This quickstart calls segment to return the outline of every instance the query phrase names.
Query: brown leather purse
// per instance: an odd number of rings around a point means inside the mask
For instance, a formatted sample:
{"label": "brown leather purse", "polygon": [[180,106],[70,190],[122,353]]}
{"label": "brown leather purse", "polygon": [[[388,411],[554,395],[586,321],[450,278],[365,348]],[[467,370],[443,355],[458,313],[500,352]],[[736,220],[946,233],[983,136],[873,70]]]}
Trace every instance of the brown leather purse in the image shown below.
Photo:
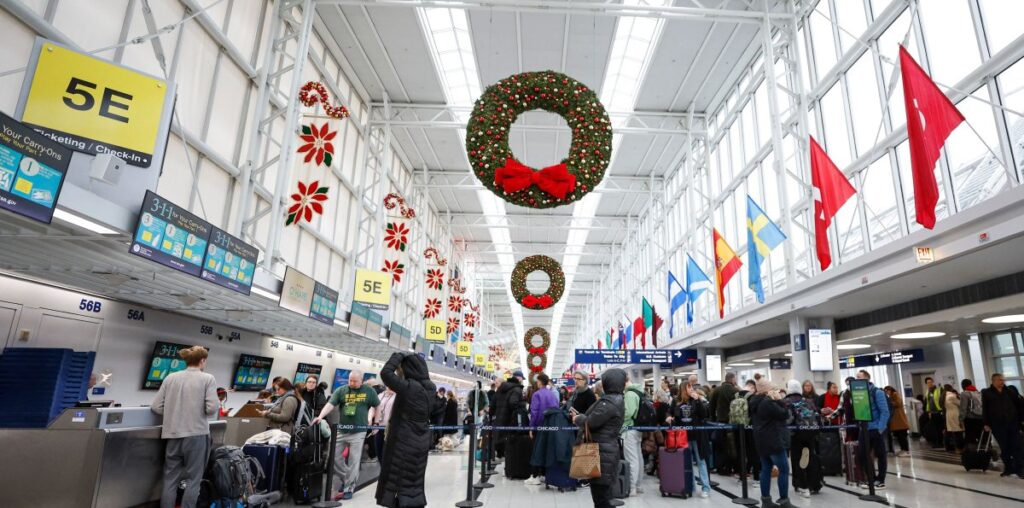
{"label": "brown leather purse", "polygon": [[574,446],[570,467],[569,476],[574,479],[581,480],[595,479],[601,477],[601,461],[599,444],[592,441],[588,422],[585,426],[583,442]]}

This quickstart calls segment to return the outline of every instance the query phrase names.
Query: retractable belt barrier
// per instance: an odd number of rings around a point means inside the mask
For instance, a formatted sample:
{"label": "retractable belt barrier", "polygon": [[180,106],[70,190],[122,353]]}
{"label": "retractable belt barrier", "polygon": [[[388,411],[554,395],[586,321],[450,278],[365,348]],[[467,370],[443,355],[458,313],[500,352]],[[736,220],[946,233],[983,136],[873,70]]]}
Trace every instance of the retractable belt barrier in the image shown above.
{"label": "retractable belt barrier", "polygon": [[[685,430],[689,431],[706,430],[732,430],[740,428],[739,425],[712,424],[693,426],[629,426],[624,429],[646,432]],[[483,431],[518,432],[549,432],[577,430],[580,427],[572,426],[555,427],[551,426],[511,426],[477,425],[477,429]],[[856,428],[856,425],[822,425],[820,426],[786,426],[790,430],[828,430],[851,429]],[[350,431],[385,430],[387,426],[371,425],[346,425],[340,424],[336,426],[339,431]],[[473,425],[430,425],[428,430],[461,430],[468,431]],[[747,430],[753,430],[752,426],[748,425],[741,428]]]}

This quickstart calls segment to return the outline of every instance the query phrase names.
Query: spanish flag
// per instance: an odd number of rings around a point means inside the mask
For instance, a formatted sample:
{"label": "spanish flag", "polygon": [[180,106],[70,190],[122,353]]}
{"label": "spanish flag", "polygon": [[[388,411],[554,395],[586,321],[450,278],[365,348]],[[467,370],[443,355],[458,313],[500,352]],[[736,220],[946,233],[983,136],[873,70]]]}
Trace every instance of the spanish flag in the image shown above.
{"label": "spanish flag", "polygon": [[713,228],[713,237],[715,257],[716,285],[718,302],[718,306],[720,317],[724,317],[725,296],[724,292],[725,288],[732,276],[736,274],[742,266],[742,262],[718,231]]}

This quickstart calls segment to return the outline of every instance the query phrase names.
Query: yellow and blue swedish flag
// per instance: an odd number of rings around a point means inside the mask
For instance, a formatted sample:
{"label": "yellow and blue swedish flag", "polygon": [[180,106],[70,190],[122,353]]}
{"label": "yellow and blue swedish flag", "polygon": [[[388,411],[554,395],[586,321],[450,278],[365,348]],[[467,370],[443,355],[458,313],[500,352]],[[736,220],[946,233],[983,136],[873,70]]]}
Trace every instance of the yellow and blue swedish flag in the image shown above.
{"label": "yellow and blue swedish flag", "polygon": [[764,303],[764,292],[761,278],[760,265],[773,249],[786,239],[785,235],[777,225],[771,221],[764,211],[748,196],[747,203],[747,216],[748,238],[747,246],[750,288],[755,292],[759,303]]}

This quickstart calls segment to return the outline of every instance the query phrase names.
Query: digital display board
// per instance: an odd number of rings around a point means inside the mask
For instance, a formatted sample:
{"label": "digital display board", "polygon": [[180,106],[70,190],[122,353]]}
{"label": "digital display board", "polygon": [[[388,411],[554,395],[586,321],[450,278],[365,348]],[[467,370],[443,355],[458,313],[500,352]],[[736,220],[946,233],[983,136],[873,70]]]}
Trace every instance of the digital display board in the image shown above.
{"label": "digital display board", "polygon": [[346,369],[336,368],[332,385],[332,393],[342,386],[346,385],[352,370]]}
{"label": "digital display board", "polygon": [[372,379],[376,379],[377,378],[377,374],[368,373],[364,373],[363,378],[364,383]]}
{"label": "digital display board", "polygon": [[335,291],[323,284],[315,281],[311,306],[308,314],[311,318],[324,323],[333,325],[336,314],[339,293]]}
{"label": "digital display board", "polygon": [[233,389],[240,391],[257,391],[265,389],[270,378],[271,367],[274,359],[270,358],[247,354],[241,354],[234,376]]}
{"label": "digital display board", "polygon": [[289,266],[288,266],[285,273],[282,290],[279,302],[279,306],[291,311],[305,316],[309,315],[312,303],[313,295],[316,283],[312,278]]}
{"label": "digital display board", "polygon": [[259,254],[259,250],[255,247],[246,243],[216,227],[211,227],[211,232],[200,276],[204,279],[224,287],[246,295],[250,294]]}
{"label": "digital display board", "polygon": [[25,125],[0,112],[0,207],[29,218],[49,224],[51,220],[68,168],[72,155],[71,151]]}
{"label": "digital display board", "polygon": [[321,365],[303,363],[299,363],[293,380],[293,384],[298,385],[302,384],[309,375],[315,375],[319,379],[322,369]]}
{"label": "digital display board", "polygon": [[809,362],[811,371],[832,371],[834,368],[833,358],[832,329],[809,329],[808,334]]}
{"label": "digital display board", "polygon": [[179,351],[191,347],[188,345],[158,341],[155,346],[150,360],[148,370],[143,385],[143,389],[158,389],[161,385],[163,381],[169,374],[186,369],[187,367],[185,360],[179,355]]}
{"label": "digital display board", "polygon": [[722,359],[721,355],[717,355],[707,354],[705,357],[705,371],[708,382],[722,382]]}
{"label": "digital display board", "polygon": [[132,254],[152,260],[163,265],[199,277],[201,271],[212,226],[186,210],[147,190],[138,224],[130,250]]}

